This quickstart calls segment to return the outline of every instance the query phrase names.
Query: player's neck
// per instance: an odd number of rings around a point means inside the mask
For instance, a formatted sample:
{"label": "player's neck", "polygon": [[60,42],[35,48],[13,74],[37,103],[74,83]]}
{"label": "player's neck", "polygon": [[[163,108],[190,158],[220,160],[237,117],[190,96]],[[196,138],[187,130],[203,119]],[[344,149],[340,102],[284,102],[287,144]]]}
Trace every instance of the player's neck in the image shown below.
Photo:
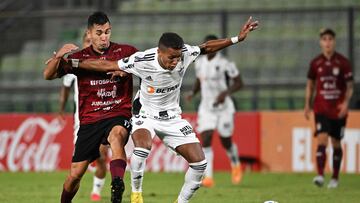
{"label": "player's neck", "polygon": [[326,58],[329,60],[331,59],[335,52],[336,51],[331,51],[329,52],[323,52],[323,54],[325,57]]}

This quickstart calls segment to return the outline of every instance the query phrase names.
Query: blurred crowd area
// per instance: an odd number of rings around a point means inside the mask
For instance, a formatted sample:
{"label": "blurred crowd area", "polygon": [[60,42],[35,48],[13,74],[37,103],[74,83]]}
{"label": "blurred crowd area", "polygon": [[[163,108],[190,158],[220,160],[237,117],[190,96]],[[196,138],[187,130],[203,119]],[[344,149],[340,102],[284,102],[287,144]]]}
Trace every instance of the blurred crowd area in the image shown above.
{"label": "blurred crowd area", "polygon": [[[161,33],[169,31],[176,32],[182,36],[187,44],[196,45],[201,44],[206,34],[214,34],[220,37],[231,37],[237,35],[240,27],[250,15],[260,22],[260,28],[249,37],[245,42],[227,49],[222,53],[234,61],[242,74],[245,85],[244,89],[234,94],[233,98],[239,111],[274,110],[295,110],[303,108],[305,83],[310,60],[320,53],[319,42],[319,29],[329,27],[337,32],[337,50],[349,58],[352,64],[356,82],[355,93],[351,103],[352,110],[360,108],[359,82],[360,78],[360,56],[360,0],[188,0],[105,0],[101,1],[89,0],[67,0],[63,1],[47,0],[1,0],[0,5],[0,34],[2,41],[0,45],[0,112],[57,112],[58,106],[59,90],[63,80],[47,81],[41,78],[45,60],[64,43],[73,43],[81,45],[81,39],[86,28],[87,18],[93,11],[102,10],[109,15],[112,26],[112,41],[134,45],[140,50],[156,46]],[[183,91],[190,90],[195,80],[194,68],[189,68],[183,84]],[[182,97],[181,105],[185,111],[195,111],[199,102],[199,96],[191,103],[186,103]],[[73,105],[68,105],[67,110],[71,111]],[[135,84],[138,85],[138,80],[134,78]]]}

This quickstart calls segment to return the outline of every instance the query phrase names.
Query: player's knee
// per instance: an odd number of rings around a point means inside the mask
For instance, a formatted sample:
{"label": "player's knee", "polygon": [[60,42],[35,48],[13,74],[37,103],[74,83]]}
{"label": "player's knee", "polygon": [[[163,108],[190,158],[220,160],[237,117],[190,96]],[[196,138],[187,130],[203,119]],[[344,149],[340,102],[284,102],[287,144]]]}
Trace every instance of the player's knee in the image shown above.
{"label": "player's knee", "polygon": [[72,172],[67,178],[67,181],[72,185],[74,185],[80,182],[83,175],[83,174],[76,173]]}
{"label": "player's knee", "polygon": [[117,126],[112,129],[108,138],[108,142],[111,144],[114,143],[121,144],[119,145],[123,146],[125,145],[128,138],[127,130],[124,128],[120,126]]}
{"label": "player's knee", "polygon": [[204,159],[198,162],[189,163],[189,167],[196,171],[200,174],[206,173],[205,172],[207,165],[207,161],[208,160]]}
{"label": "player's knee", "polygon": [[142,148],[149,150],[151,150],[152,146],[152,142],[151,140],[143,139],[136,139],[138,140],[133,140],[134,144],[135,147]]}
{"label": "player's knee", "polygon": [[132,139],[134,143],[135,148],[136,147],[143,148],[149,150],[151,150],[152,145],[152,141],[150,133],[146,130],[138,130],[132,135]]}

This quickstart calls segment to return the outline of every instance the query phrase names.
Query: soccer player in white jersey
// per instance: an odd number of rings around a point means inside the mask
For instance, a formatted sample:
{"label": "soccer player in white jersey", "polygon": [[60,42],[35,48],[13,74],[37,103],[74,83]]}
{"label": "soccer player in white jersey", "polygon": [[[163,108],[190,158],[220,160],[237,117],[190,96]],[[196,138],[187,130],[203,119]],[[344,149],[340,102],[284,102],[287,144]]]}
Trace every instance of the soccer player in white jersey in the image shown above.
{"label": "soccer player in white jersey", "polygon": [[[198,111],[198,125],[197,130],[200,134],[201,137],[203,150],[208,164],[206,170],[202,185],[206,187],[213,187],[215,183],[213,179],[213,151],[211,146],[212,138],[215,128],[219,132],[222,145],[225,149],[230,160],[232,169],[232,184],[239,184],[242,177],[242,173],[238,154],[237,145],[232,141],[231,137],[233,133],[234,125],[234,117],[235,109],[234,104],[229,95],[238,90],[243,86],[242,80],[239,72],[235,64],[224,57],[219,53],[210,53],[205,56],[200,56],[195,62],[196,81],[192,91],[187,96],[186,98],[189,102],[195,94],[201,90],[201,102]],[[205,42],[211,40],[217,40],[218,38],[214,35],[209,35],[205,37]]]}
{"label": "soccer player in white jersey", "polygon": [[256,29],[258,25],[258,21],[252,21],[251,16],[243,27],[238,35],[229,39],[212,40],[198,46],[193,46],[185,45],[181,37],[175,33],[164,33],[159,40],[158,47],[147,50],[143,52],[137,52],[129,57],[118,61],[96,60],[88,60],[82,61],[71,59],[68,64],[68,68],[81,68],[89,70],[110,72],[113,71],[118,71],[119,75],[124,75],[131,73],[141,78],[142,80],[140,88],[140,99],[141,107],[138,115],[134,115],[132,119],[133,126],[132,133],[132,137],[135,147],[131,159],[131,183],[132,187],[131,202],[136,203],[143,202],[142,193],[142,183],[146,159],[149,154],[151,149],[152,139],[155,134],[161,138],[165,145],[172,149],[182,156],[189,163],[189,167],[185,175],[185,181],[175,202],[181,203],[188,202],[195,192],[200,186],[207,164],[202,148],[191,126],[186,120],[181,118],[181,110],[179,104],[181,83],[185,72],[189,65],[201,54],[206,54],[218,51],[236,43],[243,41],[249,32]]}

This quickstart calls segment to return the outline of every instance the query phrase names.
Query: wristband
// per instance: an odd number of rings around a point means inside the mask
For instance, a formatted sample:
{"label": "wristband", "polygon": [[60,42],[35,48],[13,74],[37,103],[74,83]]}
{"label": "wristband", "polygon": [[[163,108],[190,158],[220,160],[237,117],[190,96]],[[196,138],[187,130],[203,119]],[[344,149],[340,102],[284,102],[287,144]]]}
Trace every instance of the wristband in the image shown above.
{"label": "wristband", "polygon": [[79,64],[80,60],[78,59],[71,59],[71,64],[73,68],[78,68],[79,66]]}
{"label": "wristband", "polygon": [[231,40],[233,44],[235,44],[239,42],[239,40],[238,36],[234,37],[231,37]]}

